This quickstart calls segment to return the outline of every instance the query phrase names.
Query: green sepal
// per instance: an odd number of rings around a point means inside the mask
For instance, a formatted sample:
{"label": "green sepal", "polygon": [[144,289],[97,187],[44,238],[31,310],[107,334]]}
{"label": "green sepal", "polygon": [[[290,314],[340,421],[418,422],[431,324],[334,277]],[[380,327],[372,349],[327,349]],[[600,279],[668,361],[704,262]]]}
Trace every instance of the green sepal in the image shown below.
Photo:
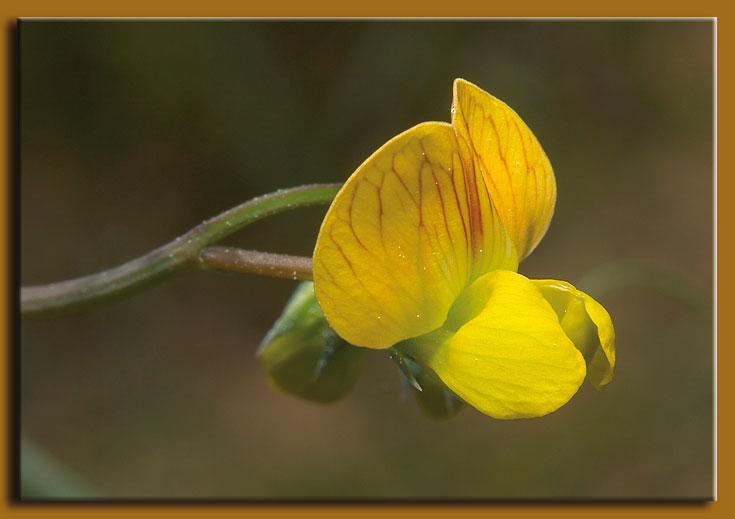
{"label": "green sepal", "polygon": [[312,282],[303,282],[298,287],[284,309],[282,314],[265,337],[258,351],[268,382],[277,390],[311,401],[323,403],[333,402],[345,396],[353,387],[359,374],[366,350],[351,345],[338,336],[329,326],[315,298]]}
{"label": "green sepal", "polygon": [[416,378],[412,369],[408,365],[407,361],[411,361],[402,352],[394,347],[392,347],[386,350],[388,355],[396,364],[405,378],[404,380],[416,391],[421,392],[422,388]]}
{"label": "green sepal", "polygon": [[431,370],[425,369],[398,348],[406,342],[405,340],[396,347],[392,347],[386,350],[389,356],[396,364],[404,376],[404,380],[414,396],[419,407],[425,415],[434,420],[440,421],[447,420],[457,414],[467,404],[452,393]]}
{"label": "green sepal", "polygon": [[444,421],[453,417],[467,405],[464,401],[455,396],[431,370],[425,369],[411,359],[407,358],[404,360],[413,373],[415,379],[421,387],[421,392],[412,387],[411,390],[420,408],[426,416],[434,420],[440,421]]}

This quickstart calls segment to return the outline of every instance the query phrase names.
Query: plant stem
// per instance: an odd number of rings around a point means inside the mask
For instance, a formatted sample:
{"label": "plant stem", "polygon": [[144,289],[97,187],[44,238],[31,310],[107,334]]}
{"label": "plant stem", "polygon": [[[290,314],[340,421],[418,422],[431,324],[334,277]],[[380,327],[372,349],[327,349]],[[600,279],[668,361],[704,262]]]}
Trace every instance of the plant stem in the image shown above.
{"label": "plant stem", "polygon": [[215,246],[202,249],[199,255],[199,262],[202,267],[244,273],[251,273],[275,277],[299,280],[312,280],[312,258],[246,250],[228,247]]}
{"label": "plant stem", "polygon": [[334,197],[341,186],[337,184],[313,184],[294,188],[280,190],[251,200],[224,212],[204,222],[172,241],[136,259],[105,271],[74,279],[47,285],[21,287],[21,314],[25,316],[46,314],[69,310],[127,294],[145,287],[183,269],[198,265],[200,250],[258,220],[283,211],[305,206],[329,203]]}

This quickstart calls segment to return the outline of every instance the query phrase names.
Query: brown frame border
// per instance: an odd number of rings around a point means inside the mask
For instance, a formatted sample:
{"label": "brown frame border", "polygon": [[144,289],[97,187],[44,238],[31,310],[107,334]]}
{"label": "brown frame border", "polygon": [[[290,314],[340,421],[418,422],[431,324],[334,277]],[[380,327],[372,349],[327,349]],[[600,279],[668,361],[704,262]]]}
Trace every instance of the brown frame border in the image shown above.
{"label": "brown frame border", "polygon": [[[459,5],[431,0],[397,3],[383,0],[348,5],[334,0],[318,0],[310,2],[286,1],[248,5],[234,0],[201,2],[185,1],[130,0],[124,4],[71,0],[64,2],[6,0],[0,8],[5,31],[0,58],[5,75],[2,85],[3,102],[0,111],[6,123],[0,131],[0,149],[6,160],[5,181],[0,184],[6,210],[1,212],[0,241],[9,249],[0,258],[0,286],[7,297],[0,300],[0,328],[6,331],[6,354],[0,357],[0,365],[6,375],[6,384],[0,384],[0,410],[6,418],[6,427],[0,428],[4,449],[0,449],[0,460],[5,461],[6,471],[0,471],[0,482],[5,488],[4,498],[0,504],[0,515],[4,517],[127,517],[132,514],[161,517],[269,517],[292,516],[323,518],[350,516],[365,517],[376,514],[427,519],[445,517],[448,513],[457,518],[496,515],[510,518],[531,516],[548,518],[617,517],[621,515],[674,518],[731,516],[735,508],[727,492],[732,481],[732,449],[726,441],[717,446],[717,474],[718,502],[712,503],[516,503],[478,504],[343,503],[307,504],[283,503],[261,504],[196,503],[160,504],[121,504],[87,503],[68,505],[23,504],[12,502],[13,449],[15,408],[13,403],[15,354],[15,270],[17,263],[14,247],[17,210],[15,172],[17,165],[16,19],[20,16],[107,17],[121,16],[184,17],[330,17],[426,16],[443,17],[567,17],[571,16],[614,17],[628,16],[643,17],[716,17],[716,60],[722,52],[727,56],[733,33],[727,29],[731,17],[721,14],[715,2],[704,0],[696,3],[671,0],[665,3],[636,0],[619,0],[613,4],[564,0],[551,3],[538,1],[496,3],[473,1]],[[732,376],[716,379],[718,408],[725,409],[732,395]],[[724,135],[729,135],[728,115],[733,102],[731,96],[723,96],[721,105],[715,96],[716,122],[722,119]],[[727,412],[718,415],[716,430],[719,438],[728,438],[735,420]],[[730,244],[716,241],[716,264],[728,265],[732,257]],[[729,229],[734,204],[723,204],[723,212],[715,215],[720,228]],[[733,279],[726,268],[721,278],[715,269],[716,288],[726,287],[716,292],[727,295]],[[730,92],[719,85],[730,84],[731,69],[726,66],[716,72],[716,91]],[[716,178],[715,207],[717,211],[717,191],[731,192],[732,174]],[[734,349],[723,347],[716,351],[723,366],[730,366]],[[726,328],[723,335],[715,334],[718,343],[728,345],[732,334]],[[730,298],[723,297],[726,309]]]}

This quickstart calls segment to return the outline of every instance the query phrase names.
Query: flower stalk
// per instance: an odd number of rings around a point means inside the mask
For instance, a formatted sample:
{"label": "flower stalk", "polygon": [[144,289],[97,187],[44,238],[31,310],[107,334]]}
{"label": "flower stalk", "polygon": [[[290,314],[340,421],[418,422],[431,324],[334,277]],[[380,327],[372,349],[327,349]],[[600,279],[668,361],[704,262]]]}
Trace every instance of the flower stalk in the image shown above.
{"label": "flower stalk", "polygon": [[249,273],[267,276],[297,280],[308,281],[313,280],[312,269],[312,261],[311,257],[305,257],[246,250],[231,247],[213,246],[204,248],[200,253],[198,260],[201,267],[206,269],[210,268],[219,270],[242,273]]}

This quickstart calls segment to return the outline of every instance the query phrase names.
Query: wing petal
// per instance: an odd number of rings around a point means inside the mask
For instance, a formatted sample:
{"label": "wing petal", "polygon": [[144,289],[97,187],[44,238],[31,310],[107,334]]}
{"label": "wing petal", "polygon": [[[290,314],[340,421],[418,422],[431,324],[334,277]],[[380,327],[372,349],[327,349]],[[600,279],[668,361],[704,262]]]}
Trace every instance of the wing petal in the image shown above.
{"label": "wing petal", "polygon": [[397,345],[422,365],[431,368],[458,397],[487,415],[502,419],[537,417],[554,411],[566,403],[577,391],[586,374],[584,357],[563,331],[556,314],[537,287],[525,277],[510,271],[496,270],[479,278],[462,293],[450,311],[446,324],[442,329]]}

